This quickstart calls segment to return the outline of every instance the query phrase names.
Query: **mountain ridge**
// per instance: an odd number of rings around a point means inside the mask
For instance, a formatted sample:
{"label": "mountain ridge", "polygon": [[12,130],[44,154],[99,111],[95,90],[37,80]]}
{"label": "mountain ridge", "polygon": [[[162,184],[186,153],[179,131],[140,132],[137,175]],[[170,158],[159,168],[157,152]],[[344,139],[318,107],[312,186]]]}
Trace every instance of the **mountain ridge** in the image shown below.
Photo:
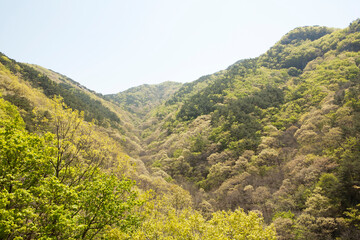
{"label": "mountain ridge", "polygon": [[[90,123],[92,114],[99,113],[100,117],[94,127],[121,146],[133,159],[133,164],[123,164],[119,169],[130,169],[131,177],[138,181],[138,186],[145,190],[153,189],[158,192],[171,192],[173,203],[179,206],[191,206],[203,216],[217,219],[213,214],[223,210],[236,212],[239,207],[249,214],[253,211],[261,212],[264,222],[273,224],[279,239],[350,239],[360,237],[360,230],[358,226],[360,197],[359,191],[360,175],[360,19],[353,21],[346,29],[336,29],[316,26],[296,28],[285,35],[265,53],[256,58],[240,60],[221,71],[201,77],[194,82],[182,84],[168,83],[157,85],[142,85],[114,95],[98,95],[55,73],[36,67],[32,70],[25,65],[9,59],[4,55],[0,55],[0,85],[3,90],[3,98],[17,106],[30,131],[36,131],[33,111],[44,102],[42,115],[48,116],[45,110],[50,107],[51,97],[60,94],[73,108],[85,112]],[[140,171],[132,169],[137,163]],[[46,101],[39,96],[47,96]]]}
{"label": "mountain ridge", "polygon": [[158,105],[165,101],[175,92],[180,88],[182,84],[175,82],[168,81],[158,84],[145,84],[135,87],[130,88],[124,91],[120,92],[116,94],[108,94],[104,96],[107,99],[114,102],[119,104],[125,108],[132,113],[138,115],[139,117],[143,117]]}

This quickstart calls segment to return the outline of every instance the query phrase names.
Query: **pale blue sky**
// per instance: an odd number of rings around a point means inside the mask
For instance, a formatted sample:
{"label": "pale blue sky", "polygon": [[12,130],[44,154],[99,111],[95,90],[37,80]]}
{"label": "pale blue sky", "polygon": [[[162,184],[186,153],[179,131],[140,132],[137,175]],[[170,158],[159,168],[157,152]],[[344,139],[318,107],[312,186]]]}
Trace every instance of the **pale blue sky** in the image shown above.
{"label": "pale blue sky", "polygon": [[266,51],[285,34],[296,27],[301,26],[317,25],[342,28],[346,27],[354,20],[360,17],[360,0],[328,0],[324,1],[308,0],[294,1],[288,0],[268,1],[251,0],[122,0],[0,0],[1,19],[0,24],[0,51],[18,61],[37,64],[63,74],[93,90],[104,94],[119,92],[131,87],[147,83],[152,84],[168,81],[188,82],[195,80],[201,76],[224,69],[238,60],[258,56]]}

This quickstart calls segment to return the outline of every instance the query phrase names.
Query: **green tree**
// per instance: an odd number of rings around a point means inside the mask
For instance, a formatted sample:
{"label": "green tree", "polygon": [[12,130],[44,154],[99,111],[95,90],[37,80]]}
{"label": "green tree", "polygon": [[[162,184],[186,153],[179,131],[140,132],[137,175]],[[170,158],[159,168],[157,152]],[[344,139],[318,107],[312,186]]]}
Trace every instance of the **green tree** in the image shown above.
{"label": "green tree", "polygon": [[[51,133],[40,136],[26,132],[24,123],[15,107],[2,99],[0,99],[0,239],[93,239],[94,237],[103,233],[109,228],[116,228],[124,232],[131,232],[139,225],[139,219],[134,210],[143,202],[138,200],[137,192],[133,189],[134,181],[116,177],[103,172],[97,167],[93,167],[92,174],[88,176],[86,182],[80,182],[75,185],[68,181],[63,181],[61,170],[56,174],[57,168],[53,166],[59,156],[58,149],[50,144],[53,137]],[[75,175],[84,173],[82,165],[74,164],[71,169]],[[62,155],[62,161],[67,162],[69,156]]]}
{"label": "green tree", "polygon": [[79,214],[79,218],[78,222],[80,231],[77,237],[84,239],[92,239],[108,226],[120,228],[121,231],[126,232],[131,232],[139,225],[140,219],[133,211],[134,207],[142,204],[142,202],[137,199],[137,193],[132,188],[135,182],[125,179],[120,180],[116,177],[105,174],[98,174],[92,181],[85,184],[79,189],[79,200],[80,202],[78,210]]}

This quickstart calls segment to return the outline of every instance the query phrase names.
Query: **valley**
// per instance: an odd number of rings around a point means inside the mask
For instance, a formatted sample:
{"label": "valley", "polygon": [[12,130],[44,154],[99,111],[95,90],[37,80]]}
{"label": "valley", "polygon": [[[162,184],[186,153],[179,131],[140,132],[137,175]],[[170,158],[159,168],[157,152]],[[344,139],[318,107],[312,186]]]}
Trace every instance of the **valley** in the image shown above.
{"label": "valley", "polygon": [[296,28],[285,35],[265,53],[256,58],[240,60],[223,70],[188,83],[165,82],[157,85],[143,85],[115,94],[104,95],[93,91],[63,75],[36,65],[20,63],[0,53],[1,122],[0,211],[0,238],[7,239],[93,239],[358,239],[360,235],[360,37],[360,20],[354,20],[345,30],[318,26]]}

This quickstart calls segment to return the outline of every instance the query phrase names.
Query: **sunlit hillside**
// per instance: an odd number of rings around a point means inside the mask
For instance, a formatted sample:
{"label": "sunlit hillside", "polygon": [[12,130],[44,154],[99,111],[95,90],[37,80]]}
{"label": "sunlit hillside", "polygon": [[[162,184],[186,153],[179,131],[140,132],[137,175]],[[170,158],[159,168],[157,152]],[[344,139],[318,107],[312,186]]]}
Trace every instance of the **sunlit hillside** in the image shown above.
{"label": "sunlit hillside", "polygon": [[101,95],[65,76],[37,65],[20,63],[8,56],[0,54],[0,239],[360,239],[360,20],[355,20],[345,30],[317,26],[296,28],[285,35],[265,53],[256,58],[240,60],[223,70],[184,84],[168,82],[157,85],[142,85],[117,94]]}

